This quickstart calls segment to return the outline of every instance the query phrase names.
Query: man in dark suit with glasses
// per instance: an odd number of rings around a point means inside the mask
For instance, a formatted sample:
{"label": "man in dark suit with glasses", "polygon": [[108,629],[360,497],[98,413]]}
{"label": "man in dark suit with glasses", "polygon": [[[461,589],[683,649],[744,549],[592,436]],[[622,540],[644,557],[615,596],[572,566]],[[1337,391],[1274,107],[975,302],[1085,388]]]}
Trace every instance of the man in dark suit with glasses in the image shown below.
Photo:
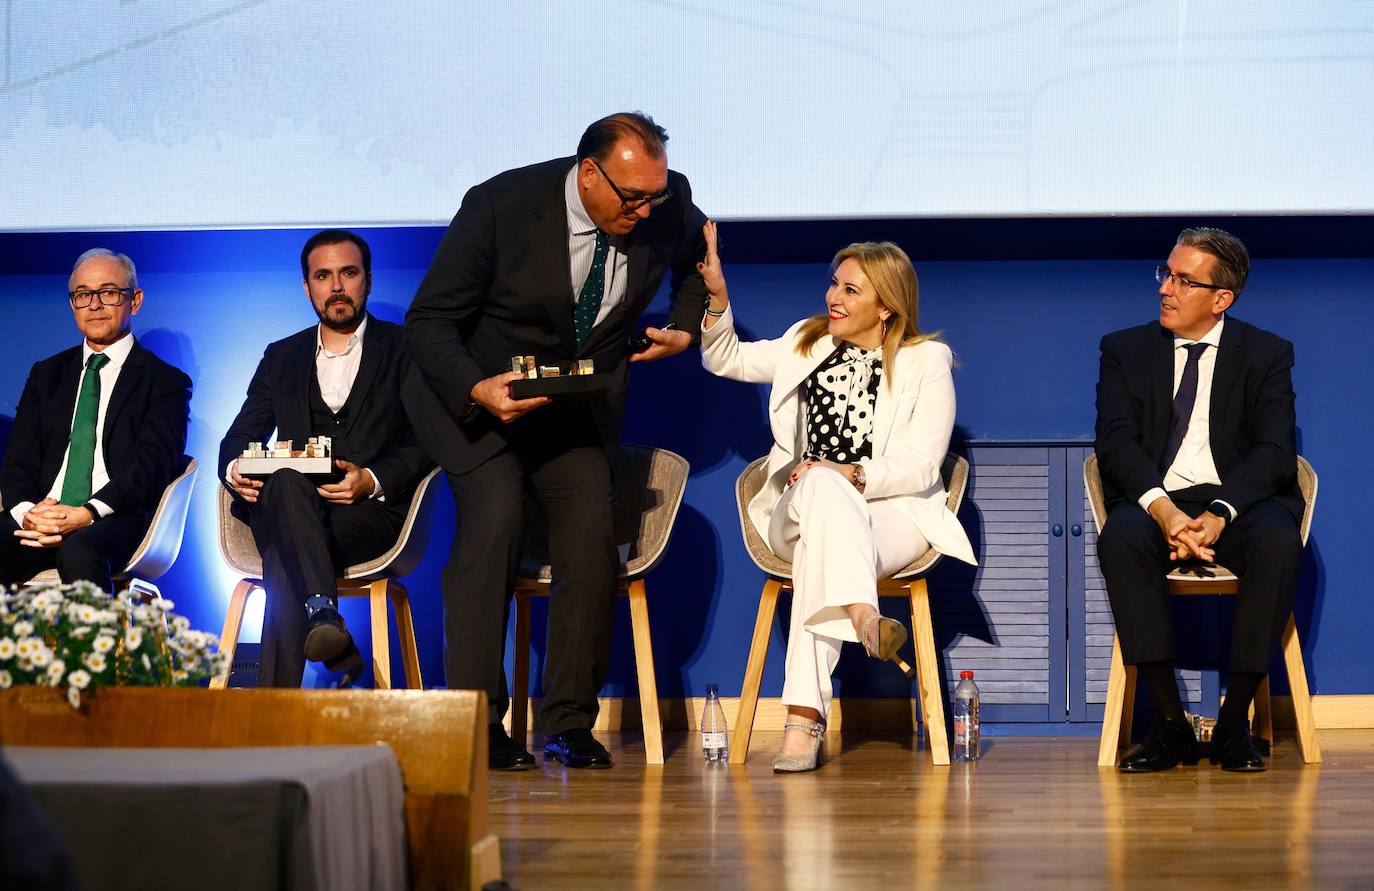
{"label": "man in dark suit with glasses", "polygon": [[[619,443],[629,361],[655,360],[687,350],[699,331],[706,293],[696,266],[704,254],[703,215],[693,204],[687,178],[668,169],[662,128],[641,113],[621,113],[596,121],[584,132],[576,155],[505,172],[470,189],[444,238],[407,314],[406,337],[416,364],[403,393],[421,442],[447,472],[457,505],[458,532],[443,579],[446,631],[446,674],[449,687],[484,689],[490,700],[490,767],[511,770],[535,766],[522,740],[511,741],[499,723],[509,703],[502,661],[509,605],[525,535],[523,500],[529,490],[547,515],[553,578],[541,724],[548,740],[544,756],[572,767],[610,767],[612,759],[590,732],[597,714],[597,694],[606,677],[619,558],[611,527],[611,459]],[[613,379],[609,392],[581,402],[512,398],[507,386],[520,375],[510,371],[513,356],[534,356],[537,364],[567,367],[585,358]],[[674,300],[670,327],[647,330],[648,347],[633,355],[627,341],[665,276],[670,276]]]}
{"label": "man in dark suit with glasses", "polygon": [[68,300],[83,343],[33,365],[19,402],[0,474],[4,533],[0,538],[0,584],[18,584],[45,570],[56,568],[65,583],[84,579],[109,590],[113,575],[123,569],[144,536],[165,487],[184,469],[191,382],[186,375],[139,344],[131,332],[132,317],[139,312],[144,298],[132,259],[99,247],[81,254],[69,279]]}
{"label": "man in dark suit with glasses", "polygon": [[1291,378],[1294,355],[1291,343],[1226,314],[1246,285],[1251,260],[1242,241],[1218,229],[1196,228],[1182,231],[1165,265],[1158,267],[1159,320],[1105,336],[1102,341],[1095,446],[1109,513],[1097,546],[1125,662],[1134,666],[1156,709],[1156,718],[1145,740],[1127,753],[1118,767],[1125,772],[1157,771],[1197,760],[1197,742],[1184,713],[1174,675],[1174,635],[1165,572],[1177,560],[1218,562],[1239,574],[1227,693],[1212,740],[1212,762],[1230,771],[1260,771],[1266,767],[1248,732],[1248,710],[1282,636],[1296,587],[1301,554],[1299,527],[1304,505],[1296,480],[1295,399]]}

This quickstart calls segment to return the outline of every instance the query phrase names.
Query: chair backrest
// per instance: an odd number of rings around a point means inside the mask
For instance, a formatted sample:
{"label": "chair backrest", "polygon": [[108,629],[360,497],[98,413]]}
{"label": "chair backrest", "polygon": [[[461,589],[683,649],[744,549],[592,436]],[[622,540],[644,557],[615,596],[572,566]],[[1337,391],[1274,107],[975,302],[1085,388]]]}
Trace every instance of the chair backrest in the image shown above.
{"label": "chair backrest", "polygon": [[184,471],[165,488],[145,535],[120,575],[125,578],[137,578],[152,582],[162,576],[176,560],[182,543],[189,505],[198,470],[197,460],[187,456]]}
{"label": "chair backrest", "polygon": [[[771,576],[786,579],[791,579],[791,565],[774,554],[754,527],[747,510],[748,505],[764,484],[766,471],[766,456],[750,463],[737,480],[737,506],[742,533],[748,554],[758,567]],[[948,453],[942,463],[941,474],[947,493],[947,508],[957,514],[967,489],[969,466],[967,460],[953,453]],[[930,549],[905,568],[894,574],[895,578],[904,578],[930,569],[940,556],[934,549]]]}
{"label": "chair backrest", "polygon": [[[1300,523],[1300,537],[1304,547],[1308,541],[1318,489],[1318,477],[1310,462],[1301,456],[1296,457],[1296,471],[1299,485],[1304,501],[1304,511]],[[1085,459],[1083,472],[1085,488],[1096,527],[1100,532],[1106,520],[1105,495],[1099,469],[1097,456],[1093,453]]]}
{"label": "chair backrest", "polygon": [[[685,458],[669,450],[623,443],[614,467],[613,528],[616,543],[629,545],[629,552],[621,572],[626,579],[645,575],[659,563],[666,549],[684,494],[690,466]],[[542,510],[534,499],[526,499],[526,539],[520,572],[522,578],[548,581],[550,574],[548,563],[547,527]]]}
{"label": "chair backrest", "polygon": [[384,577],[402,577],[413,571],[423,557],[429,541],[430,518],[432,513],[435,494],[440,487],[433,485],[441,470],[436,466],[418,484],[412,496],[409,508],[396,542],[387,552],[372,560],[346,567],[342,578],[353,580],[364,580]]}
{"label": "chair backrest", "polygon": [[243,578],[261,579],[263,574],[262,562],[249,526],[233,514],[234,498],[224,484],[217,484],[218,502],[219,540],[222,559]]}

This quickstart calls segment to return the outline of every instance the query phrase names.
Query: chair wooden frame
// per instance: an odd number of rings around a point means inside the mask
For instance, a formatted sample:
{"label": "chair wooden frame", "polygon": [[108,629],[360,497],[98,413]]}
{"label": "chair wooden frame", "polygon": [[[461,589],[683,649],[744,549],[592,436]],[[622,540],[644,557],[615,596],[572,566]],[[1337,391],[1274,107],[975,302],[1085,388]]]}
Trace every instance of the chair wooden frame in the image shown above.
{"label": "chair wooden frame", "polygon": [[[436,467],[417,485],[396,543],[378,558],[347,567],[336,585],[337,597],[365,597],[369,598],[374,685],[377,690],[392,688],[390,645],[387,605],[389,599],[395,614],[404,671],[408,689],[424,689],[408,592],[397,578],[411,572],[422,556],[428,540],[429,515],[432,510],[433,482],[440,472]],[[230,512],[233,497],[224,486],[219,486],[220,543],[222,556],[242,577],[231,593],[220,643],[221,651],[228,653],[231,665],[242,623],[246,602],[253,589],[262,587],[262,564],[248,527]],[[224,688],[228,681],[228,673],[211,681],[211,688]]]}
{"label": "chair wooden frame", "polygon": [[[647,764],[664,764],[662,732],[648,610],[645,577],[658,563],[665,552],[682,499],[690,467],[685,458],[670,451],[635,445],[623,445],[615,495],[618,531],[637,529],[627,563],[622,569],[617,593],[629,599],[630,614]],[[511,692],[510,729],[512,739],[522,743],[527,738],[529,673],[531,638],[531,598],[549,596],[553,570],[547,565],[530,564],[522,568],[514,591],[516,620]]]}
{"label": "chair wooden frame", "polygon": [[[761,486],[766,458],[760,458],[748,466],[737,481],[737,498],[741,527],[750,557],[768,576],[762,590],[736,720],[735,741],[730,751],[729,763],[744,764],[747,758],[777,602],[780,593],[792,587],[790,564],[774,555],[753,526],[747,512],[748,503]],[[878,597],[905,597],[910,601],[918,692],[928,748],[935,766],[949,766],[950,756],[938,657],[935,646],[926,576],[942,555],[931,548],[906,567],[878,584]],[[967,487],[969,468],[967,460],[951,453],[946,456],[940,471],[946,487],[948,508],[957,514]]]}
{"label": "chair wooden frame", "polygon": [[[1118,637],[1114,631],[1110,673],[1097,764],[1103,768],[1115,768],[1121,749],[1129,746],[1132,730],[1137,668],[1124,664]],[[1305,763],[1320,763],[1322,759],[1302,653],[1294,617],[1290,612],[1281,640],[1281,649],[1288,674],[1300,753]],[[1182,566],[1168,574],[1169,594],[1184,596],[1237,594],[1239,578],[1221,565]],[[1307,543],[1318,487],[1318,478],[1310,463],[1300,456],[1297,460],[1297,474],[1305,505],[1299,532],[1303,545]],[[1100,533],[1106,519],[1105,499],[1095,453],[1084,462],[1084,481],[1094,521]],[[1256,694],[1252,714],[1252,734],[1273,744],[1273,732],[1269,680],[1266,675]]]}

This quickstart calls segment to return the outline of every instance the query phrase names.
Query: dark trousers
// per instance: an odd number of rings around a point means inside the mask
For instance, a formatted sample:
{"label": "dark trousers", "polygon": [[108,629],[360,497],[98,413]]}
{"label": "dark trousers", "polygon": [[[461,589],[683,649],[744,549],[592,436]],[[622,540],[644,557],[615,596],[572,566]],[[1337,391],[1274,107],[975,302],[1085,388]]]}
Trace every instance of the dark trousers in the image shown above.
{"label": "dark trousers", "polygon": [[112,589],[112,575],[123,570],[146,533],[150,518],[140,514],[113,514],[73,533],[56,548],[30,548],[20,544],[9,523],[5,523],[0,538],[0,585],[20,584],[42,571],[56,568],[65,584],[80,580],[89,581],[108,591]]}
{"label": "dark trousers", "polygon": [[[1227,525],[1214,547],[1216,562],[1236,572],[1240,579],[1235,603],[1230,665],[1232,670],[1265,674],[1288,619],[1298,578],[1302,547],[1297,522],[1288,510],[1272,499],[1258,502]],[[1111,510],[1098,541],[1098,553],[1126,665],[1175,660],[1175,646],[1170,597],[1165,576],[1171,564],[1165,536],[1150,515],[1134,503],[1120,503]],[[1170,494],[1180,509],[1196,518],[1215,497],[1215,487],[1200,486]]]}
{"label": "dark trousers", "polygon": [[305,601],[314,594],[335,595],[338,574],[346,566],[372,559],[394,545],[404,517],[400,508],[373,499],[344,505],[328,503],[317,494],[315,483],[294,470],[280,470],[267,480],[255,505],[238,505],[236,509],[248,508],[248,521],[263,563],[265,603],[258,686],[263,687],[299,687],[306,664],[303,651],[307,620]]}
{"label": "dark trousers", "polygon": [[552,579],[540,724],[546,735],[592,727],[598,712],[597,696],[607,676],[619,563],[612,525],[612,474],[606,451],[590,425],[574,425],[554,436],[533,437],[464,474],[448,474],[457,509],[457,529],[451,556],[442,576],[445,611],[445,670],[449,689],[485,689],[491,704],[489,720],[499,724],[509,706],[504,667],[504,646],[514,583],[526,537],[525,499],[527,492],[542,506],[547,522]]}

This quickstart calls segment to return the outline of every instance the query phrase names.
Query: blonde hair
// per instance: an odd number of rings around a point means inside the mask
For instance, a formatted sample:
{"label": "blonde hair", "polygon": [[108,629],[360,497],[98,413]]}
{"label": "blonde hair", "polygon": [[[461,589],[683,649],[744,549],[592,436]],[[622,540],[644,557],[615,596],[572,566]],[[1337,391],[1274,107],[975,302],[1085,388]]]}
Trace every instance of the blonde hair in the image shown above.
{"label": "blonde hair", "polygon": [[[832,274],[845,260],[855,260],[873,288],[878,304],[890,312],[882,344],[884,368],[891,368],[895,354],[900,347],[915,345],[928,340],[939,340],[939,333],[923,333],[919,328],[919,286],[914,268],[907,254],[893,242],[861,242],[852,244],[838,251],[831,263]],[[829,323],[828,312],[810,318],[802,325],[796,349],[799,354],[807,354],[821,337],[828,333]],[[886,381],[891,386],[892,376],[884,374]]]}

